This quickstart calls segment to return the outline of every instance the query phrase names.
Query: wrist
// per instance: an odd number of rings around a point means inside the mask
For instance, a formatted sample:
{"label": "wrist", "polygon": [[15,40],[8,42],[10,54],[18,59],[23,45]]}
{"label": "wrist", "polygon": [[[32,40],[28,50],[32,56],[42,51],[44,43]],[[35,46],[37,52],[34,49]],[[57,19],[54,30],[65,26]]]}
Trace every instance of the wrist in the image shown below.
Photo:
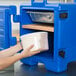
{"label": "wrist", "polygon": [[16,56],[20,59],[19,60],[23,58],[23,57],[19,52]]}
{"label": "wrist", "polygon": [[19,54],[21,58],[25,58],[23,54],[21,53]]}

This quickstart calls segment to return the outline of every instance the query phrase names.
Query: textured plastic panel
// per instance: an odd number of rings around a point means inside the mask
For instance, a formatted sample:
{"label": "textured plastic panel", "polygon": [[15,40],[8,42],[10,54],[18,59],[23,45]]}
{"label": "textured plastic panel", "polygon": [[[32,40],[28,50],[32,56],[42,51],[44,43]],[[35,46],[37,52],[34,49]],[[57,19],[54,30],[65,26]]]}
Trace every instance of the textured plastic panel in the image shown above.
{"label": "textured plastic panel", "polygon": [[11,31],[12,33],[11,26],[11,15],[14,14],[15,16],[16,12],[16,7],[14,6],[0,6],[0,50],[2,50],[8,48],[12,45],[15,45],[16,43],[16,38],[12,38],[11,33],[12,35]]}
{"label": "textured plastic panel", "polygon": [[[5,7],[4,9],[2,8],[0,8],[0,50],[2,50],[9,47],[9,40],[8,35],[9,37],[8,32],[8,27],[6,18],[7,16],[6,13],[7,15]],[[9,18],[7,18],[7,19],[8,19]],[[7,35],[6,36],[6,34],[7,34]]]}

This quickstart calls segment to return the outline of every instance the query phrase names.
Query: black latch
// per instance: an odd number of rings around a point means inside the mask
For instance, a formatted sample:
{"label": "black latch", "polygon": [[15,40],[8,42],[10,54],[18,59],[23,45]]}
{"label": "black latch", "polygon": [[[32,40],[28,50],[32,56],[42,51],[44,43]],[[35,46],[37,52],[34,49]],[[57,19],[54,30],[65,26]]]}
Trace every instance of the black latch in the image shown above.
{"label": "black latch", "polygon": [[59,50],[59,57],[60,55],[63,59],[65,56],[65,51],[61,50],[60,52]]}
{"label": "black latch", "polygon": [[68,13],[60,13],[59,17],[60,15],[60,18],[64,19],[68,18]]}

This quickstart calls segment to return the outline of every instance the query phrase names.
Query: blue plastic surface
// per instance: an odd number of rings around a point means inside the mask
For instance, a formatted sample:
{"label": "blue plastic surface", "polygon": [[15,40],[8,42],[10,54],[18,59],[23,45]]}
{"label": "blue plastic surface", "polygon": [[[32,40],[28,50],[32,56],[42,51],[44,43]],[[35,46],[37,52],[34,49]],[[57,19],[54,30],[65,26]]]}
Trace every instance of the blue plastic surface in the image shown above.
{"label": "blue plastic surface", "polygon": [[[22,28],[23,25],[31,24],[35,24],[30,17],[27,12],[29,9],[29,11],[33,10],[37,11],[35,10],[40,11],[53,11],[54,13],[54,33],[49,32],[49,39],[48,37],[50,49],[48,51],[44,52],[41,53],[34,56],[22,59],[21,62],[23,62],[25,64],[33,65],[37,65],[39,62],[45,64],[46,69],[47,69],[54,72],[62,72],[66,70],[67,68],[68,63],[75,61],[76,61],[76,34],[75,36],[76,30],[76,9],[75,11],[76,7],[76,4],[61,4],[63,3],[59,4],[49,4],[45,3],[47,4],[41,3],[43,4],[39,3],[38,4],[36,3],[32,3],[32,4],[28,6],[22,5],[20,8],[20,35],[26,34],[34,32],[37,32],[37,30],[25,29]],[[60,18],[60,14],[62,14],[63,13],[67,13],[67,18]],[[64,53],[64,57],[63,57],[58,53],[62,52]]]}
{"label": "blue plastic surface", "polygon": [[17,14],[15,12],[15,8],[17,7],[13,6],[0,6],[0,50],[2,50],[6,49],[15,44],[16,44],[16,38],[13,38],[12,35],[11,22],[11,15]]}
{"label": "blue plastic surface", "polygon": [[[25,63],[23,64],[33,65],[37,65],[39,62],[44,64],[46,68],[47,69],[54,72],[62,72],[66,70],[67,69],[67,65],[71,62],[76,61],[76,37],[75,35],[76,31],[75,27],[76,29],[76,5],[75,3],[69,4],[59,3],[55,4],[53,3],[49,4],[48,5],[46,0],[43,1],[45,2],[41,3],[36,3],[33,1],[32,0],[32,4],[27,6],[23,5],[20,8],[20,15],[16,15],[16,11],[17,11],[15,6],[8,6],[10,7],[4,6],[0,6],[0,50],[2,50],[8,48],[13,45],[16,44],[16,38],[12,38],[11,33],[11,15],[13,15],[14,19],[13,18],[14,22],[20,22],[20,35],[31,33],[39,31],[40,30],[24,29],[21,27],[24,25],[31,24],[35,24],[35,22],[33,22],[30,16],[27,12],[28,10],[31,11],[31,10],[38,11],[50,11],[54,12],[54,33],[50,32],[48,32],[49,34],[48,33],[49,47],[50,47],[48,51],[40,53],[41,54],[34,55],[34,56],[22,59],[21,62]],[[64,14],[62,13],[67,13],[67,18],[62,18],[61,19],[60,14]],[[63,53],[64,55],[64,57],[61,56],[63,55],[59,53]]]}

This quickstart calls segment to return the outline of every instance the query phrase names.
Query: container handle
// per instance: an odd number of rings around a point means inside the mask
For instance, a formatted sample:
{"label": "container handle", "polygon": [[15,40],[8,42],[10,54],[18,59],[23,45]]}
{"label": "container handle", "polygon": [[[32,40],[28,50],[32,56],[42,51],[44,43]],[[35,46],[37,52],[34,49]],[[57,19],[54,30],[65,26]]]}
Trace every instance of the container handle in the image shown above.
{"label": "container handle", "polygon": [[41,5],[39,6],[44,5],[47,3],[47,0],[30,0],[32,1],[32,5],[36,6],[34,5]]}

